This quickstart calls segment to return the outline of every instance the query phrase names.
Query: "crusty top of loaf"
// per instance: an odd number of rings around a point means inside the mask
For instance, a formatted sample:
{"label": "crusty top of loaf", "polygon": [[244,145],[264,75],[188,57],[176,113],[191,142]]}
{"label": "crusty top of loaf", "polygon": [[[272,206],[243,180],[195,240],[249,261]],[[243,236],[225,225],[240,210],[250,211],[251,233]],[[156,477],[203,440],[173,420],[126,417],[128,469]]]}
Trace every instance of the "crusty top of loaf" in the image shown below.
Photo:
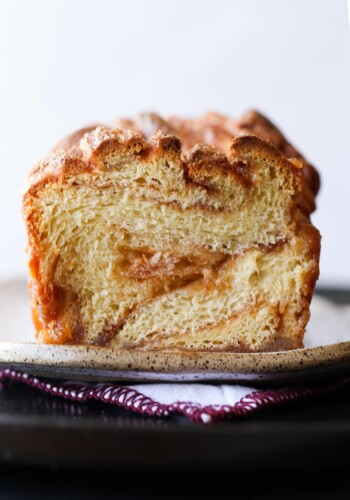
{"label": "crusty top of loaf", "polygon": [[185,119],[177,117],[171,117],[165,120],[155,113],[140,114],[136,119],[119,119],[116,123],[116,128],[94,125],[77,131],[61,140],[52,150],[49,155],[34,166],[28,178],[27,192],[34,193],[37,189],[50,182],[64,182],[66,178],[82,173],[96,173],[96,171],[108,169],[107,152],[112,150],[118,156],[121,163],[137,156],[145,159],[162,155],[181,162],[185,177],[190,182],[205,183],[206,172],[233,176],[238,183],[250,184],[249,163],[240,160],[245,157],[248,150],[255,156],[269,157],[275,164],[297,170],[302,167],[302,185],[299,206],[307,216],[315,209],[315,198],[320,186],[319,176],[316,170],[286,139],[282,134],[267,118],[255,111],[250,111],[238,121],[217,113],[209,113],[198,119]]}

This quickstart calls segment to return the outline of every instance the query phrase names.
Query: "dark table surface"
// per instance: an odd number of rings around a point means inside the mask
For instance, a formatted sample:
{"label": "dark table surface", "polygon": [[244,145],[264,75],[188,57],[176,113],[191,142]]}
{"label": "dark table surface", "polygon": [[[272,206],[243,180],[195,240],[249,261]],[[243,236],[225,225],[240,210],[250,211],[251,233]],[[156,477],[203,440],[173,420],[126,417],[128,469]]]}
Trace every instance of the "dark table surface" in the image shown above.
{"label": "dark table surface", "polygon": [[[106,404],[92,402],[81,404],[53,398],[25,386],[4,386],[0,392],[0,499],[15,498],[122,498],[212,498],[217,495],[241,498],[330,498],[350,498],[350,389],[343,389],[331,395],[265,411],[245,419],[225,422],[207,427],[195,425],[180,416],[165,420],[144,417]],[[318,292],[341,303],[350,303],[350,291],[323,289]]]}

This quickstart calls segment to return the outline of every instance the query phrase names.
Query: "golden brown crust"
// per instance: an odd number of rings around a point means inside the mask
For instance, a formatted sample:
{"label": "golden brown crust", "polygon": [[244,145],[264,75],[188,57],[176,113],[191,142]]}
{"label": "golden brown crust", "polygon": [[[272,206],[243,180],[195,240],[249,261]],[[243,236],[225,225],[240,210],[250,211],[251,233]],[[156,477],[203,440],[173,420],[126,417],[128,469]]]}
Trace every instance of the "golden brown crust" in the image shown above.
{"label": "golden brown crust", "polygon": [[241,127],[245,132],[249,132],[255,134],[272,142],[286,158],[295,158],[301,161],[303,166],[302,173],[302,190],[299,203],[303,212],[309,214],[316,209],[315,198],[320,188],[320,177],[315,167],[308,162],[295,147],[291,145],[275,125],[264,116],[256,111],[250,111],[243,116],[240,122]]}
{"label": "golden brown crust", "polygon": [[281,152],[285,156],[288,158],[295,158],[300,159],[304,167],[303,170],[303,176],[307,185],[316,196],[320,187],[320,177],[317,171],[301,154],[295,147],[291,145],[275,125],[264,116],[256,111],[250,111],[243,116],[240,121],[241,128],[248,132],[252,133],[268,140],[274,144]]}
{"label": "golden brown crust", "polygon": [[239,182],[247,184],[250,174],[248,165],[241,161],[240,153],[248,147],[251,153],[268,155],[283,167],[295,168],[292,162],[286,162],[290,158],[295,158],[301,162],[302,189],[299,200],[300,209],[308,216],[315,208],[315,197],[319,189],[320,181],[316,170],[285,138],[282,134],[266,117],[255,111],[251,111],[237,121],[216,113],[210,113],[199,119],[189,120],[172,117],[166,121],[154,113],[142,114],[134,120],[122,119],[116,123],[125,130],[96,126],[86,127],[66,137],[55,146],[50,155],[34,167],[28,179],[28,190],[32,187],[49,182],[62,182],[70,175],[81,173],[92,173],[96,170],[105,170],[109,153],[117,154],[119,164],[133,156],[148,158],[152,155],[168,155],[183,164],[184,174],[196,183],[201,176],[204,186],[213,168],[224,174],[230,173]]}

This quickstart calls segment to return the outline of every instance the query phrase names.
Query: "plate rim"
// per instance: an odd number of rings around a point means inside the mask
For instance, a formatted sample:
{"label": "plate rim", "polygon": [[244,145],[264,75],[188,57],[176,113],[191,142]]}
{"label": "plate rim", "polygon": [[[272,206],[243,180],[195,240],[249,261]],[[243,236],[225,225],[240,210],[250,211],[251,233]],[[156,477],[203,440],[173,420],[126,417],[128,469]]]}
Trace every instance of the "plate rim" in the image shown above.
{"label": "plate rim", "polygon": [[198,374],[215,376],[215,374],[240,375],[288,374],[308,370],[330,367],[350,362],[350,341],[322,346],[285,351],[256,353],[238,353],[195,351],[150,351],[114,349],[92,346],[49,345],[29,342],[0,342],[0,365],[23,365],[48,369],[69,368],[82,370],[86,372],[96,370],[128,373],[139,372],[154,374]]}

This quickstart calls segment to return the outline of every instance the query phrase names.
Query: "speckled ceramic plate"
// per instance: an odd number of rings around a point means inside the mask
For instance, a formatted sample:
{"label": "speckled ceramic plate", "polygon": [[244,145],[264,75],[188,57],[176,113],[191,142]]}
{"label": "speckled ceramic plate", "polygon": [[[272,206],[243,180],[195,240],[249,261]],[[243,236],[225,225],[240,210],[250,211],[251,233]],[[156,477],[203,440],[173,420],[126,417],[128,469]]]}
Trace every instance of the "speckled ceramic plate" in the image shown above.
{"label": "speckled ceramic plate", "polygon": [[336,305],[326,299],[316,296],[313,301],[311,318],[305,338],[305,348],[286,352],[246,354],[238,353],[192,353],[156,351],[152,352],[113,350],[107,348],[72,346],[41,345],[33,342],[34,336],[29,313],[29,303],[26,284],[23,280],[13,280],[0,283],[0,364],[27,371],[28,373],[50,377],[87,380],[132,381],[217,381],[256,382],[265,381],[284,382],[341,373],[350,372],[350,308]]}

